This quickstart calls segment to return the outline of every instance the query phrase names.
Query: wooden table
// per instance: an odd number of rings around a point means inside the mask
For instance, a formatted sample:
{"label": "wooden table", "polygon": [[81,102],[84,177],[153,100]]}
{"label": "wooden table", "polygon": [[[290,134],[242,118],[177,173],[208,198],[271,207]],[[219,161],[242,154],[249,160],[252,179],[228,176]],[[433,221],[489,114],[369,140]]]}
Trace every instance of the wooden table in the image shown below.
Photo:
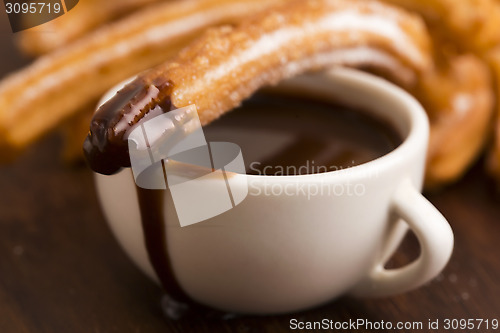
{"label": "wooden table", "polygon": [[[60,139],[55,135],[51,135],[32,148],[12,165],[0,167],[0,333],[45,332],[56,333],[107,332],[290,332],[290,320],[319,321],[326,319],[337,321],[364,319],[374,322],[422,322],[426,332],[429,320],[440,320],[440,329],[431,332],[452,332],[443,328],[445,319],[500,319],[500,197],[495,195],[479,164],[461,181],[441,192],[427,196],[443,213],[454,229],[456,240],[454,254],[447,268],[439,277],[424,287],[397,297],[370,300],[343,298],[309,311],[289,315],[262,317],[241,317],[223,319],[195,311],[176,321],[166,318],[160,309],[161,290],[137,270],[121,250],[107,227],[96,198],[91,172],[85,166],[69,168],[61,163],[59,157]],[[28,62],[14,51],[11,41],[11,34],[5,20],[0,20],[0,76]],[[400,264],[418,255],[418,248],[414,239],[409,237],[393,262]],[[340,332],[369,332],[375,330],[357,330],[345,329]],[[468,331],[489,332],[483,324],[482,329]],[[402,331],[394,329],[376,331]]]}

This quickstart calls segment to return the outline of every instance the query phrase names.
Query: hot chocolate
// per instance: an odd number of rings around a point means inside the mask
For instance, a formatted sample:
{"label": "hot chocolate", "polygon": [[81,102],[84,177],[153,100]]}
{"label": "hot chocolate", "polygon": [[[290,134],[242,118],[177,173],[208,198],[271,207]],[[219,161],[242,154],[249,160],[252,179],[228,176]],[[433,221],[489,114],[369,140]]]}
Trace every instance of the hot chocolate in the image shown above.
{"label": "hot chocolate", "polygon": [[246,102],[242,106],[223,116],[203,129],[208,141],[227,141],[236,143],[240,146],[245,160],[247,173],[257,175],[296,175],[334,171],[365,163],[382,156],[396,148],[402,141],[399,135],[388,123],[367,113],[310,97],[299,97],[288,94],[257,94]]}

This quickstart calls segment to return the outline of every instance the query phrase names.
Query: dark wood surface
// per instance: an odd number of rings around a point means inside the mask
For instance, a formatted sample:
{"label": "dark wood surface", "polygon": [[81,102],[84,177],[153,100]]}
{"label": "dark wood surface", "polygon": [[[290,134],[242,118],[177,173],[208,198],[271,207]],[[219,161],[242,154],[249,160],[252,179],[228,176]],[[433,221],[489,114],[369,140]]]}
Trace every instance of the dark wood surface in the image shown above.
{"label": "dark wood surface", "polygon": [[[428,198],[439,208],[448,219],[454,230],[456,240],[454,253],[448,266],[438,278],[422,288],[399,296],[382,299],[359,299],[343,298],[309,311],[287,315],[262,317],[250,316],[227,319],[195,311],[178,320],[167,319],[162,313],[160,305],[162,291],[137,270],[121,250],[108,229],[96,199],[91,172],[84,166],[69,168],[61,163],[59,157],[60,139],[52,134],[30,149],[13,164],[0,167],[0,333],[35,332],[87,332],[290,332],[289,321],[294,318],[303,321],[319,321],[325,318],[336,321],[366,319],[375,322],[422,322],[425,329],[429,320],[441,320],[441,329],[432,332],[451,332],[442,328],[444,319],[500,319],[500,201],[479,164],[460,182],[438,193],[428,194]],[[0,20],[0,73],[1,77],[29,61],[17,54],[12,45],[12,35],[4,20]],[[415,239],[409,236],[393,262],[399,265],[419,254]],[[373,330],[347,330],[341,332],[369,332]],[[489,332],[483,328],[469,331]]]}

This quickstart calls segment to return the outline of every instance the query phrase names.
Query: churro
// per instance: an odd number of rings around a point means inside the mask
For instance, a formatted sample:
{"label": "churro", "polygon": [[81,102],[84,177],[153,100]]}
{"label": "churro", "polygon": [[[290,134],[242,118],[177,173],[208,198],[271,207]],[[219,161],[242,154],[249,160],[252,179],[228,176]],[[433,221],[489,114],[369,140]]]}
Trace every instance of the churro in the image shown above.
{"label": "churro", "polygon": [[173,59],[139,76],[98,109],[91,122],[90,133],[84,145],[87,160],[95,171],[110,175],[130,163],[126,138],[127,134],[139,120],[156,112],[158,105],[164,112],[192,104],[197,106],[201,123],[205,125],[238,105],[259,88],[310,70],[316,70],[346,63],[351,65],[370,64],[376,59],[384,59],[380,64],[388,63],[415,73],[429,69],[431,63],[427,31],[419,18],[399,9],[373,1],[323,0],[308,0],[290,3],[269,10],[245,21],[234,28],[227,26],[209,30],[199,39],[184,49]]}
{"label": "churro", "polygon": [[11,159],[25,147],[43,134],[54,128],[70,115],[74,114],[90,101],[96,100],[110,87],[128,77],[162,62],[177,51],[209,26],[231,22],[236,22],[251,14],[283,1],[279,0],[190,0],[166,3],[148,8],[141,12],[98,30],[70,45],[40,58],[24,69],[5,78],[0,84],[0,138],[1,160]]}

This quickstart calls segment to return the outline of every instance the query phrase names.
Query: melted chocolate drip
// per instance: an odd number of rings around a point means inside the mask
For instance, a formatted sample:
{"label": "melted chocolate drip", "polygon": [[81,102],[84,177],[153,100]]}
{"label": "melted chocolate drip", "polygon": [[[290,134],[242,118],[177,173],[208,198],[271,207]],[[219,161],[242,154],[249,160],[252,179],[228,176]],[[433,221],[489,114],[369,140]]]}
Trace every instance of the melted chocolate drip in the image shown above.
{"label": "melted chocolate drip", "polygon": [[114,174],[123,167],[130,167],[130,162],[127,138],[129,133],[135,128],[141,119],[150,118],[162,113],[172,110],[170,95],[173,86],[170,81],[158,82],[154,81],[150,83],[144,78],[138,77],[122,89],[113,97],[101,106],[96,112],[90,124],[90,131],[84,143],[83,148],[86,159],[93,171],[107,175]]}
{"label": "melted chocolate drip", "polygon": [[136,186],[146,247],[149,259],[166,293],[178,302],[191,303],[189,296],[184,292],[177,279],[174,273],[168,250],[167,235],[164,214],[164,200],[165,190],[154,190],[144,189]]}

